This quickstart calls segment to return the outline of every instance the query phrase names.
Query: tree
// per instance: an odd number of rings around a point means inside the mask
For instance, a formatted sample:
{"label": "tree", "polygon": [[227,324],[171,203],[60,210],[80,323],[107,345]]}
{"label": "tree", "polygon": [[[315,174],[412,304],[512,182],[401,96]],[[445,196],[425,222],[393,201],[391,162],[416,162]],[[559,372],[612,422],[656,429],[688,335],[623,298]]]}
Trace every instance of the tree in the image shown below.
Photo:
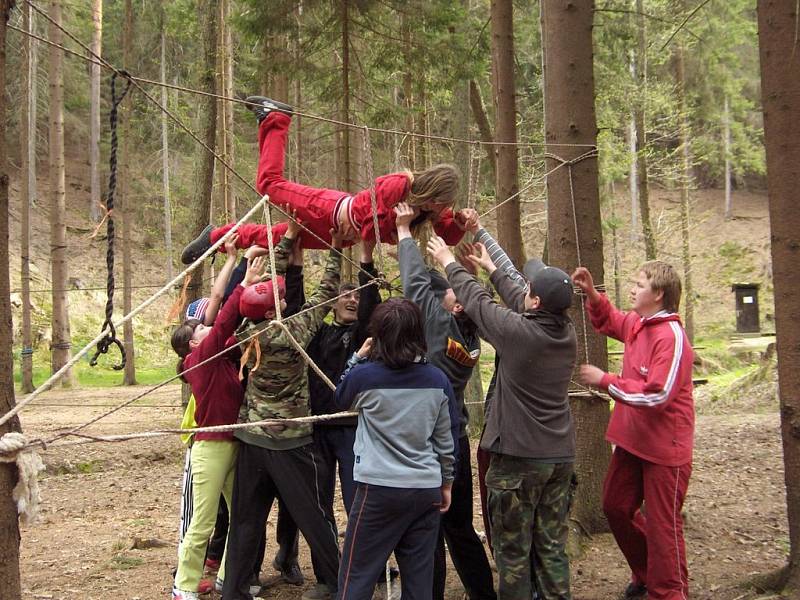
{"label": "tree", "polygon": [[[15,600],[21,599],[21,588],[19,564],[20,552],[20,537],[18,515],[16,502],[12,498],[12,491],[17,482],[17,471],[15,463],[0,462],[0,552],[3,558],[0,562],[0,585],[4,598]],[[0,246],[0,416],[6,414],[15,404],[13,377],[12,331],[9,266],[9,245],[3,242]],[[6,143],[1,143],[0,148],[0,239],[9,240],[9,181]],[[13,0],[0,0],[0,86],[0,90],[6,90],[6,27]],[[0,139],[6,139],[6,118],[5,93],[0,98]],[[14,417],[0,427],[0,437],[11,431],[21,431],[18,418]]]}
{"label": "tree", "polygon": [[[56,372],[70,360],[71,340],[67,296],[68,267],[67,262],[67,248],[65,214],[65,187],[63,89],[63,51],[53,45],[50,49],[49,81],[50,101],[49,162],[51,203],[50,208],[50,231],[52,286],[52,341],[51,364],[52,371]],[[49,38],[55,45],[62,46],[63,38],[60,27],[62,19],[62,7],[61,0],[51,0]],[[62,385],[69,386],[74,382],[71,368],[61,378]]]}
{"label": "tree", "polygon": [[511,0],[491,0],[492,69],[495,110],[495,132],[496,142],[506,142],[497,148],[496,201],[499,207],[497,211],[497,226],[498,240],[514,263],[519,267],[525,262],[525,254],[520,225],[520,213],[518,173],[516,114],[516,91],[514,73],[513,5]]}
{"label": "tree", "polygon": [[[170,202],[169,144],[167,121],[167,115],[165,111],[161,111],[162,157],[162,179],[164,222],[165,245],[167,268],[167,280],[170,281],[173,277],[172,234],[172,220]],[[160,77],[162,82],[166,83],[166,19],[165,4],[166,0],[162,0],[160,7],[160,50],[161,54],[160,67]],[[168,93],[167,88],[162,86],[160,92],[161,105],[168,107]]]}
{"label": "tree", "polygon": [[[594,103],[594,88],[592,31],[594,2],[590,0],[541,0],[541,23],[544,59],[545,139],[547,152],[567,160],[576,159],[597,143],[597,128]],[[562,166],[547,177],[548,207],[548,262],[569,272],[578,264],[589,268],[598,282],[602,282],[604,275],[602,234],[598,182],[598,165],[596,157],[588,157],[570,166]],[[589,533],[605,530],[606,525],[600,505],[603,478],[610,460],[610,449],[604,438],[609,416],[608,403],[577,394],[571,402],[576,431],[576,472],[580,482],[573,507],[573,517]],[[607,369],[606,339],[589,328],[582,306],[576,306],[573,317],[578,337],[578,360]],[[551,158],[546,162],[548,171],[559,165],[558,160]],[[587,146],[565,146],[559,144],[578,144]]]}
{"label": "tree", "polygon": [[679,102],[680,116],[679,132],[681,156],[680,182],[681,196],[681,210],[680,214],[682,247],[684,305],[684,327],[690,343],[694,343],[694,289],[692,283],[692,264],[690,238],[690,221],[691,199],[690,188],[692,177],[690,130],[686,93],[685,50],[683,42],[676,44],[675,57],[675,67],[676,89]]}
{"label": "tree", "polygon": [[[131,236],[134,224],[132,205],[133,201],[131,176],[134,170],[130,168],[130,136],[134,133],[131,124],[130,95],[123,100],[120,113],[120,126],[122,139],[120,169],[122,228],[123,314],[129,314],[132,309],[132,275]],[[123,341],[126,359],[124,370],[123,385],[136,385],[134,334],[132,320],[127,320],[123,327]],[[133,12],[131,0],[124,0],[125,16],[122,36],[123,58],[123,65],[127,70],[132,68],[133,36]]]}
{"label": "tree", "polygon": [[800,593],[800,394],[800,324],[797,315],[800,310],[800,292],[796,280],[796,267],[800,258],[800,215],[796,207],[797,191],[800,187],[800,65],[797,52],[797,20],[800,16],[795,2],[788,0],[758,0],[758,24],[769,203],[778,359],[779,393],[790,545],[788,561],[773,582],[776,589],[784,588],[788,592]]}
{"label": "tree", "polygon": [[[230,9],[230,0],[220,0],[219,5],[220,16],[219,25],[218,58],[219,62],[218,71],[218,93],[222,96],[233,97],[233,52],[231,32],[229,23]],[[229,164],[233,164],[233,104],[229,101],[220,99],[218,106],[219,132],[219,153],[224,161]],[[226,222],[236,221],[236,202],[230,173],[227,168],[219,168],[221,206],[223,207]]]}
{"label": "tree", "polygon": [[[21,232],[21,246],[20,250],[22,301],[22,333],[23,339],[22,362],[22,389],[24,393],[30,393],[34,390],[33,379],[33,370],[30,287],[30,213],[36,197],[36,137],[37,109],[36,105],[38,84],[37,80],[38,46],[35,39],[28,37],[24,42],[23,91],[24,97],[21,107],[22,116],[20,126],[21,184],[20,196]],[[33,32],[33,11],[29,4],[23,8],[23,29]]]}
{"label": "tree", "polygon": [[[213,94],[216,86],[217,46],[217,37],[219,12],[215,0],[202,0],[198,6],[198,14],[203,16],[202,40],[203,44],[203,60],[200,79],[200,90]],[[194,236],[198,235],[211,221],[211,203],[214,175],[215,157],[204,148],[198,145],[199,156],[197,161],[198,169],[193,205],[194,211],[194,219],[191,231]],[[200,97],[197,101],[198,109],[198,121],[203,129],[200,137],[209,148],[215,148],[217,113],[217,104],[212,95]],[[187,303],[203,295],[203,264],[193,270],[191,281],[188,287]]]}
{"label": "tree", "polygon": [[[100,118],[101,83],[101,66],[96,59],[91,65],[90,118],[90,145],[89,149],[90,167],[90,203],[89,210],[90,218],[95,222],[99,221],[101,204],[100,163],[100,137],[101,133]],[[91,51],[94,56],[102,56],[102,24],[103,0],[92,0],[92,36]]]}
{"label": "tree", "polygon": [[647,260],[656,260],[656,242],[650,218],[648,168],[645,113],[645,109],[647,97],[647,49],[645,16],[643,6],[643,0],[635,0],[637,41],[634,57],[634,75],[637,87],[634,104],[634,117],[636,164],[636,187],[638,196],[639,212],[645,246],[645,255]]}

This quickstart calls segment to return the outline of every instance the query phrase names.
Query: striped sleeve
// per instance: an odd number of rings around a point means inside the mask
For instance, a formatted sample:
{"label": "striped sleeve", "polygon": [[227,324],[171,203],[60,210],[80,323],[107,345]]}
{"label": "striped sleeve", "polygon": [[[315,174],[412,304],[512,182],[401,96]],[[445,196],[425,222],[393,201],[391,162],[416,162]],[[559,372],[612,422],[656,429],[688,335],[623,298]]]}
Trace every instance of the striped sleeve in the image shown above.
{"label": "striped sleeve", "polygon": [[486,248],[492,261],[500,272],[506,273],[513,282],[522,288],[526,288],[526,282],[524,278],[514,265],[509,257],[498,243],[484,228],[480,228],[475,235],[474,241],[483,244]]}
{"label": "striped sleeve", "polygon": [[604,375],[601,384],[614,399],[635,407],[662,407],[671,401],[677,394],[680,386],[675,384],[678,379],[685,350],[684,332],[678,322],[671,320],[668,324],[668,335],[663,335],[655,343],[645,380],[636,380],[611,374]]}

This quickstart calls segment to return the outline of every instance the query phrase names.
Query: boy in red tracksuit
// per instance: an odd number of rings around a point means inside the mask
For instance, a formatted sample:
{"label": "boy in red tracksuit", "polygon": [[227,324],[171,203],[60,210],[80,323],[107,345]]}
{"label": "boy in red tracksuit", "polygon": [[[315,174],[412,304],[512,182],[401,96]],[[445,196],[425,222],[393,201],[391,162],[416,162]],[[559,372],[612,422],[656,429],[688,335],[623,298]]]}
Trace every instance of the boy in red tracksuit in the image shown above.
{"label": "boy in red tracksuit", "polygon": [[660,261],[650,261],[641,266],[631,289],[632,311],[624,312],[614,307],[606,296],[596,291],[590,271],[580,266],[571,277],[587,296],[586,306],[593,325],[600,332],[625,343],[622,375],[607,373],[592,365],[581,365],[580,378],[583,383],[606,390],[615,402],[606,437],[615,447],[604,485],[603,508],[614,536],[632,571],[632,578],[622,597],[630,599],[647,597],[651,600],[684,600],[688,598],[688,575],[681,512],[692,468],[692,452],[695,420],[692,381],[693,350],[677,315],[682,285],[672,266]]}
{"label": "boy in red tracksuit", "polygon": [[[260,152],[255,186],[260,194],[269,194],[271,203],[285,208],[318,238],[303,230],[300,236],[301,247],[312,249],[327,249],[331,242],[331,229],[351,234],[344,246],[354,245],[361,239],[374,242],[376,238],[371,189],[365,189],[352,196],[347,192],[301,185],[284,178],[285,149],[293,110],[290,106],[265,97],[254,96],[246,98],[259,123],[258,138]],[[381,242],[396,243],[395,206],[402,201],[421,210],[413,225],[419,225],[430,220],[436,233],[450,245],[457,245],[469,224],[478,218],[474,209],[464,209],[455,213],[452,209],[458,193],[459,173],[452,164],[436,165],[418,173],[404,172],[389,174],[377,178],[374,183],[375,202]],[[216,228],[208,227],[184,249],[181,259],[184,264],[190,264],[226,233],[234,224]],[[245,224],[239,227],[239,249],[256,245],[268,247],[267,227],[260,224]],[[286,223],[272,226],[273,243],[277,244],[285,233]]]}

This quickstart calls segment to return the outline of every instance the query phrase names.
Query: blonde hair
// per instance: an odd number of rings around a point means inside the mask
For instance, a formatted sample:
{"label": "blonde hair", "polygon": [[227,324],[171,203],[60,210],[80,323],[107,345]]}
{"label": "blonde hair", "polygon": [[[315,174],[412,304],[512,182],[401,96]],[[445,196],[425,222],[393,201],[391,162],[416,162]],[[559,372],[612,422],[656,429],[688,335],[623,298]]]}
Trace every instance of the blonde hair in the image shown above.
{"label": "blonde hair", "polygon": [[640,270],[647,278],[651,287],[654,292],[663,292],[662,303],[664,309],[674,313],[678,313],[682,288],[681,280],[673,267],[669,264],[662,261],[655,260],[646,262],[640,266]]}
{"label": "blonde hair", "polygon": [[429,201],[439,204],[445,203],[451,206],[455,204],[457,194],[459,189],[460,173],[457,167],[451,164],[439,164],[420,172],[411,173],[411,182],[410,189],[406,202],[412,206],[420,206]]}

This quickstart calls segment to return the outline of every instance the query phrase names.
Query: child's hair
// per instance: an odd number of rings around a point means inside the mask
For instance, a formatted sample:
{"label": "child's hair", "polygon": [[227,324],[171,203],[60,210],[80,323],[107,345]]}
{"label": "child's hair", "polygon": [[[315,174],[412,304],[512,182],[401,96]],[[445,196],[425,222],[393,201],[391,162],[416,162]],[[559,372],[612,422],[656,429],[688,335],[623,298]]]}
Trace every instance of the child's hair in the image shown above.
{"label": "child's hair", "polygon": [[425,340],[422,314],[418,306],[410,300],[399,298],[392,298],[380,304],[374,309],[369,325],[369,332],[373,339],[373,344],[370,354],[372,360],[380,362],[393,369],[403,368],[414,362],[419,357],[424,356],[427,350]]}
{"label": "child's hair", "polygon": [[451,164],[439,164],[420,172],[412,173],[413,178],[407,200],[409,206],[419,206],[430,200],[438,204],[445,203],[451,205],[455,204],[457,194],[459,189],[460,175],[458,168]]}
{"label": "child's hair", "polygon": [[182,374],[184,369],[184,360],[191,350],[189,344],[195,329],[201,322],[199,319],[187,319],[179,326],[174,329],[171,338],[171,344],[173,349],[181,358],[178,363],[176,370],[177,374],[181,375],[181,381],[187,382]]}
{"label": "child's hair", "polygon": [[670,312],[677,313],[679,308],[682,286],[680,278],[673,267],[669,264],[662,261],[655,260],[646,262],[642,264],[639,270],[644,273],[650,284],[651,288],[654,292],[663,292],[662,304],[664,309]]}

